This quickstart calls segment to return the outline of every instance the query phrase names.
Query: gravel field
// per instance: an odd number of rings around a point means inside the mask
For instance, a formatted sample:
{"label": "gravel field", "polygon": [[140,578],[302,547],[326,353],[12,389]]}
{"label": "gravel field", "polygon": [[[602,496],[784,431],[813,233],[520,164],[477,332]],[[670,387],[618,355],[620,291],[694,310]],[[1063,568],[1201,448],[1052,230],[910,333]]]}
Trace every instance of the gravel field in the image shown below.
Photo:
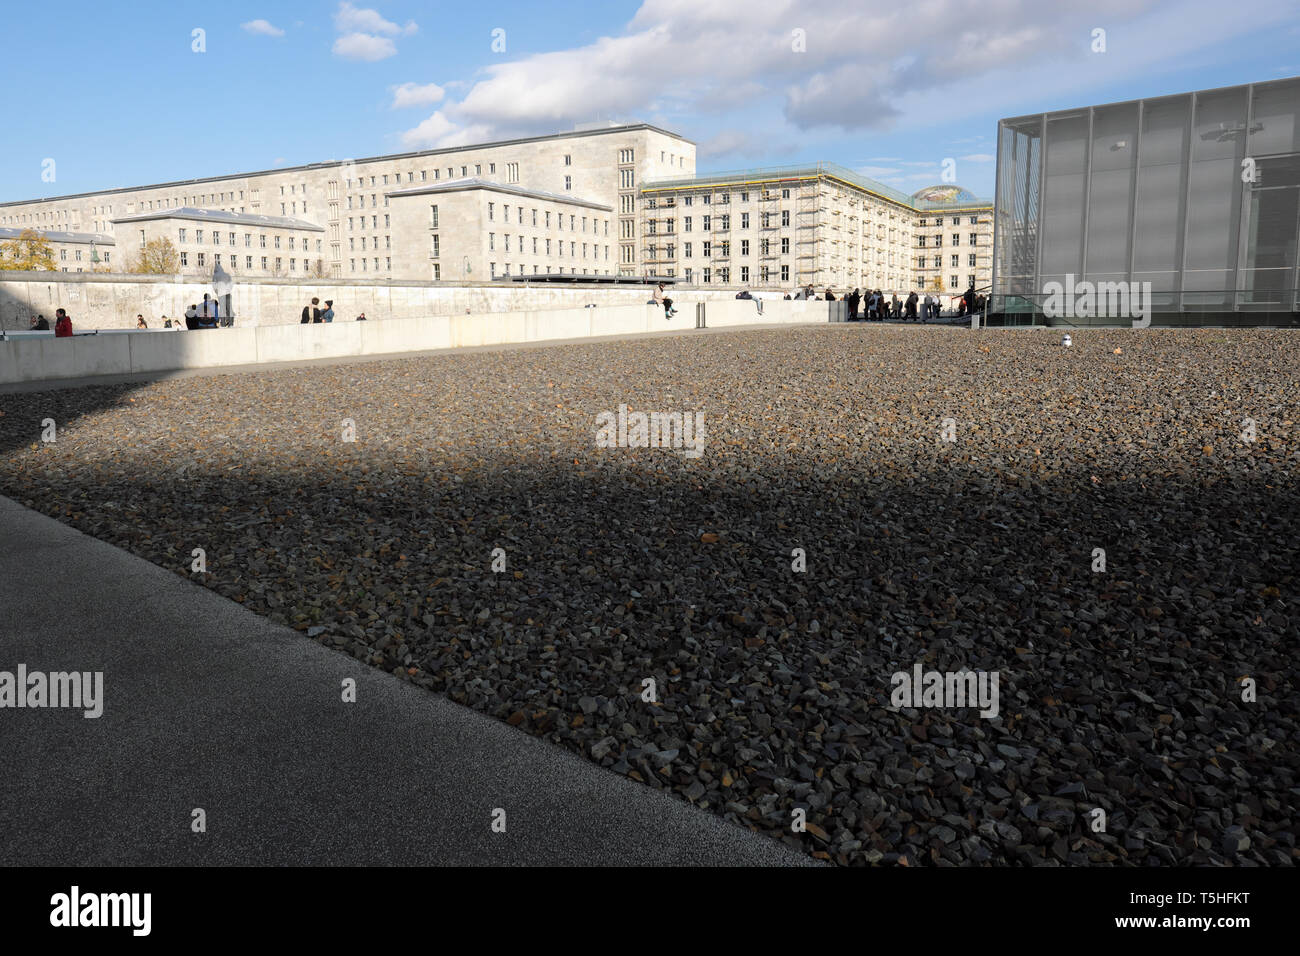
{"label": "gravel field", "polygon": [[[1300,639],[1300,406],[1300,334],[1266,330],[1075,330],[1068,350],[1058,332],[843,325],[516,349],[0,396],[0,492],[194,580],[312,638],[586,756],[590,760],[841,865],[1294,865],[1300,796],[1295,649]],[[706,443],[699,459],[669,449],[596,447],[597,416],[623,405],[635,411],[704,412]],[[891,674],[924,669],[998,671],[1001,710],[891,706]],[[206,549],[207,573],[189,573],[192,548]],[[57,422],[57,443],[39,442],[44,418]],[[795,809],[806,811],[807,829],[791,832]],[[806,552],[806,571],[792,570],[794,548]],[[643,701],[644,679],[654,679],[657,701]],[[492,571],[494,548],[504,549],[505,571]]]}

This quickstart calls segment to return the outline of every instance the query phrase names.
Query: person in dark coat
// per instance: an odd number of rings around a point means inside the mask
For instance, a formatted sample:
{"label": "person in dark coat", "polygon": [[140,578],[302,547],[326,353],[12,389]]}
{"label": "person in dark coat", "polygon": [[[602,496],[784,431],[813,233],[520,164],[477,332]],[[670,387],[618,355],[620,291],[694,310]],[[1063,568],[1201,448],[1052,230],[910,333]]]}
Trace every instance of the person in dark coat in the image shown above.
{"label": "person in dark coat", "polygon": [[906,301],[906,313],[908,319],[915,320],[918,318],[917,308],[918,296],[916,292],[912,291],[909,295]]}
{"label": "person in dark coat", "polygon": [[847,296],[847,318],[850,322],[856,320],[858,308],[861,298],[860,289],[856,288]]}
{"label": "person in dark coat", "polygon": [[302,310],[301,317],[301,324],[306,324],[320,321],[321,310],[318,307],[320,299],[313,297],[309,305]]}

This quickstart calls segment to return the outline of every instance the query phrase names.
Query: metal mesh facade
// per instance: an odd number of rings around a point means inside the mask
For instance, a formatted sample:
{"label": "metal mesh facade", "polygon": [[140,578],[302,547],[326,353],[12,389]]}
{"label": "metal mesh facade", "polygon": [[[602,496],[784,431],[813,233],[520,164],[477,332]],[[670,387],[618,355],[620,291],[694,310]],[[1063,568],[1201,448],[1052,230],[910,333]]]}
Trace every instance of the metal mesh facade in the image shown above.
{"label": "metal mesh facade", "polygon": [[1002,120],[999,125],[994,272],[994,297],[1041,298],[1050,282],[1150,282],[1155,312],[1300,310],[1300,77],[1283,80]]}

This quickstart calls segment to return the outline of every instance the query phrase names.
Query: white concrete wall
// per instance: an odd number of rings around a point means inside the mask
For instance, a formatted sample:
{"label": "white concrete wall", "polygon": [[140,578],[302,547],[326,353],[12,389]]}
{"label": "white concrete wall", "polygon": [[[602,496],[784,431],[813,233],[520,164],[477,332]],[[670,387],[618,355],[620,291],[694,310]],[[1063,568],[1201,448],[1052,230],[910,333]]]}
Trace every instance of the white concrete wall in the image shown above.
{"label": "white concrete wall", "polygon": [[[352,321],[363,311],[369,321],[426,317],[432,315],[498,313],[565,308],[642,304],[652,297],[651,287],[618,287],[586,285],[349,282],[342,280],[236,279],[233,296],[237,327],[258,327],[299,323],[302,308],[314,297],[333,300],[337,323]],[[188,304],[202,302],[203,292],[212,292],[210,285],[177,277],[110,276],[68,273],[0,273],[0,330],[28,330],[30,314],[44,314],[52,325],[55,309],[65,308],[73,318],[75,331],[136,328],[136,314],[143,314],[151,329],[161,327],[163,314],[174,319],[182,317]],[[684,316],[699,301],[722,301],[734,298],[738,287],[687,288],[678,286],[668,292]]]}
{"label": "white concrete wall", "polygon": [[[0,384],[209,367],[263,364],[365,355],[394,354],[451,348],[695,329],[695,307],[687,307],[668,319],[661,308],[643,304],[442,316],[393,320],[182,331],[155,330],[75,335],[71,340],[54,338],[52,334],[23,334],[0,341]],[[706,320],[708,327],[735,327],[803,323],[825,323],[834,303],[768,300],[760,317],[753,301],[733,300],[706,303]]]}

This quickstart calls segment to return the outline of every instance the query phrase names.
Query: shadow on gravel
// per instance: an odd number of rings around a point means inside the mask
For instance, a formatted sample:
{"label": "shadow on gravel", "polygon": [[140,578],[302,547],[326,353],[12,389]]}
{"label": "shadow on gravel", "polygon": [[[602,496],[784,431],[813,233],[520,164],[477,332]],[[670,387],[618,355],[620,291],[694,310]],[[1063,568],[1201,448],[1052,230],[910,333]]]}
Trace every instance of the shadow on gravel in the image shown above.
{"label": "shadow on gravel", "polygon": [[[247,452],[220,472],[196,463],[155,469],[146,443],[91,466],[63,469],[25,449],[37,416],[85,418],[132,401],[131,385],[51,394],[0,421],[8,465],[0,470],[0,492],[159,564],[186,574],[192,547],[206,548],[209,573],[191,577],[261,614],[634,778],[838,863],[1294,864],[1297,701],[1292,655],[1300,621],[1296,542],[1300,540],[1300,487],[1292,474],[1224,479],[1099,474],[1072,460],[1047,480],[1005,476],[954,461],[890,479],[805,462],[776,472],[747,470],[724,482],[665,457],[663,466],[608,457],[552,470],[484,448],[493,464],[463,469],[420,454],[350,445],[298,457],[260,447],[257,434],[240,436]],[[1000,715],[982,720],[973,709],[889,710],[891,675],[920,663],[927,669],[998,671]],[[808,832],[789,832],[794,809],[807,810]],[[1256,680],[1258,700],[1243,702],[1239,680]],[[505,549],[506,570],[492,572],[492,549]],[[792,571],[794,548],[806,550],[807,571]],[[1106,549],[1106,572],[1094,573],[1095,548]],[[1104,833],[1090,828],[1096,808],[1106,812]],[[205,433],[200,449],[227,438]],[[642,701],[649,678],[657,700]]]}

